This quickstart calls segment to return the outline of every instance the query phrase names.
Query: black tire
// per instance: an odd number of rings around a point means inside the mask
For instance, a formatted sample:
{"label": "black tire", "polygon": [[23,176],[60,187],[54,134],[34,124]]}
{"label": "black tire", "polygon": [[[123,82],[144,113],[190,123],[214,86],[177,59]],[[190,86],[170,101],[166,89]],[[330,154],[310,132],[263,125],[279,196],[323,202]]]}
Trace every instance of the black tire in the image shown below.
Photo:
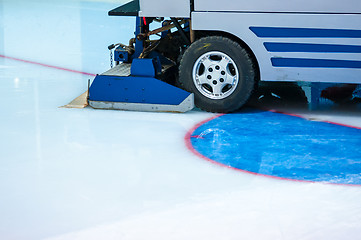
{"label": "black tire", "polygon": [[257,78],[256,70],[251,57],[246,50],[237,43],[227,38],[219,36],[210,36],[199,39],[195,42],[187,49],[182,57],[179,68],[179,82],[184,89],[195,94],[195,105],[201,109],[210,112],[215,112],[226,113],[233,112],[241,108],[249,99],[254,89]]}

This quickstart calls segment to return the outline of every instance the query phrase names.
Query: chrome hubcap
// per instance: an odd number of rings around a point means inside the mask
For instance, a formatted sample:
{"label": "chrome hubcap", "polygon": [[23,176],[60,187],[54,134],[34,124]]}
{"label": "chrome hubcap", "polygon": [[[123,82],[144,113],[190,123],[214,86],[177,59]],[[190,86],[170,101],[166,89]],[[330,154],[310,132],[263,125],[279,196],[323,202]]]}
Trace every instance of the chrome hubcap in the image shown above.
{"label": "chrome hubcap", "polygon": [[223,99],[227,97],[233,93],[237,86],[239,81],[239,75],[238,70],[235,63],[228,55],[221,52],[216,51],[212,51],[204,54],[198,58],[193,68],[192,73],[194,84],[201,94],[209,98],[214,99]]}

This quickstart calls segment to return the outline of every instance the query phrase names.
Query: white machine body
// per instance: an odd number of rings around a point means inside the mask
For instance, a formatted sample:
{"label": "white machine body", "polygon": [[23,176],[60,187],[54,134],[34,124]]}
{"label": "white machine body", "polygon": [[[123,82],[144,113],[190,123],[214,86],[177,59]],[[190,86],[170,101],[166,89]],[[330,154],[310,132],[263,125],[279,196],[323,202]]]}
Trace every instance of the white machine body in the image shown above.
{"label": "white machine body", "polygon": [[341,1],[329,0],[295,0],[291,1],[281,0],[219,0],[179,0],[175,1],[163,0],[140,0],[140,9],[139,16],[150,17],[161,17],[192,18],[192,29],[196,31],[215,31],[233,35],[246,44],[255,56],[259,67],[261,80],[268,81],[293,81],[361,83],[361,0],[345,0]]}

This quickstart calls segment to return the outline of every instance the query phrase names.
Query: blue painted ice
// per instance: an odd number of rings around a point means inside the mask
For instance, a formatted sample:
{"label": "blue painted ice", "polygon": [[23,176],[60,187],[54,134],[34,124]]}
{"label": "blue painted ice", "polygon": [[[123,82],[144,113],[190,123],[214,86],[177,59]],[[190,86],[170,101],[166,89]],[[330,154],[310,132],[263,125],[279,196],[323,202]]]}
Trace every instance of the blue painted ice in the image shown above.
{"label": "blue painted ice", "polygon": [[310,121],[294,116],[264,111],[249,110],[249,111],[236,114],[228,114],[219,117],[202,125],[193,132],[191,140],[193,147],[200,153],[210,159],[230,167],[254,173],[294,180],[326,182],[331,183],[361,185],[361,129],[352,128],[323,122]]}

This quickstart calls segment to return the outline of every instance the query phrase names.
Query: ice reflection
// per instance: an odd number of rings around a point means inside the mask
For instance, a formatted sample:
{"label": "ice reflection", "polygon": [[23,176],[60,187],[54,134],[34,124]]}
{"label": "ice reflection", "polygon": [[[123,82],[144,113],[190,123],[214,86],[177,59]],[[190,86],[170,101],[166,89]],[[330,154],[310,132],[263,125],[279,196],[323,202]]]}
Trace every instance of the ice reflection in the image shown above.
{"label": "ice reflection", "polygon": [[14,79],[14,88],[17,89],[19,88],[20,79],[17,77],[15,78]]}

